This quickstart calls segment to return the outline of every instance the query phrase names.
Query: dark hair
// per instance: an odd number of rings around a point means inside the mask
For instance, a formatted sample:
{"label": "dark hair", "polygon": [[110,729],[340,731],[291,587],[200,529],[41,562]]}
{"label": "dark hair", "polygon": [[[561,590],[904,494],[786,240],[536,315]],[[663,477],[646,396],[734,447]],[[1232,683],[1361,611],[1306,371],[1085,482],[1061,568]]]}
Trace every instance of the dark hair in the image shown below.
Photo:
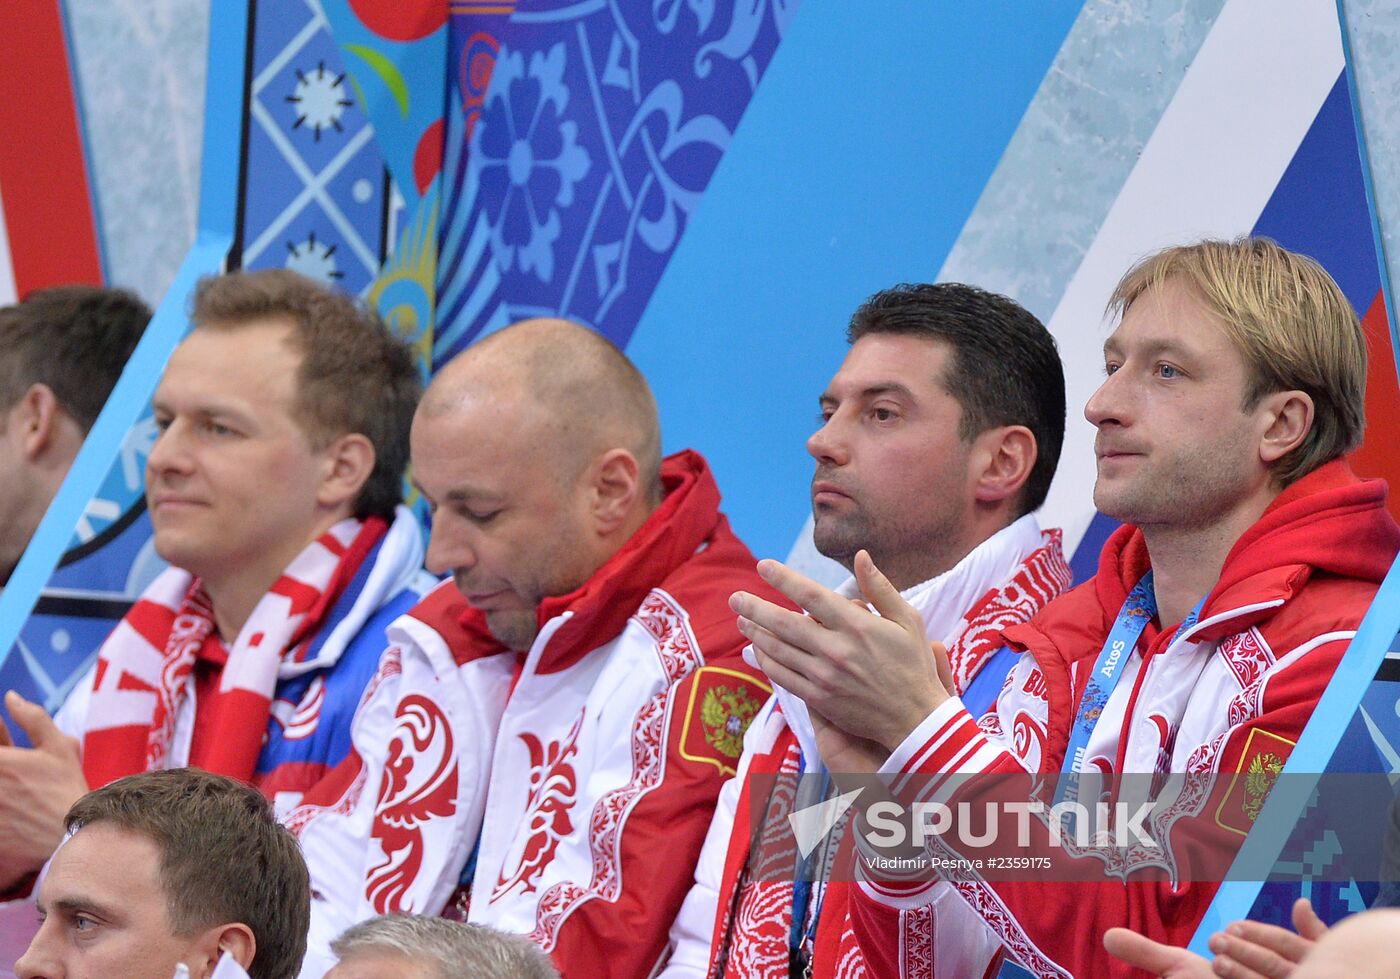
{"label": "dark hair", "polygon": [[52,390],[60,406],[86,433],[94,423],[153,313],[139,297],[129,291],[82,285],[64,285],[31,292],[20,304],[0,308],[0,411],[13,407],[33,384],[43,384]]}
{"label": "dark hair", "polygon": [[256,943],[255,957],[248,970],[251,979],[293,979],[300,969],[309,930],[310,888],[308,870],[295,837],[277,821],[266,799],[255,788],[194,768],[153,771],[122,778],[84,796],[69,810],[65,822],[70,834],[92,825],[107,824],[148,838],[159,849],[159,870],[173,933],[180,936],[223,924],[243,923],[252,930]]}
{"label": "dark hair", "polygon": [[1066,412],[1064,373],[1054,339],[1038,318],[1009,298],[960,283],[902,284],[872,295],[853,315],[846,335],[852,344],[868,334],[894,334],[918,336],[948,344],[953,353],[943,385],[962,407],[959,435],[966,442],[991,427],[1022,424],[1034,434],[1038,456],[1022,492],[1021,515],[1041,507],[1054,475],[1062,447]]}
{"label": "dark hair", "polygon": [[234,329],[270,319],[290,322],[303,357],[297,376],[296,413],[313,444],[320,448],[346,433],[364,434],[375,448],[375,466],[355,501],[355,517],[390,517],[403,496],[403,478],[408,462],[409,430],[423,384],[408,344],[391,332],[378,317],[347,296],[292,271],[277,269],[202,278],[195,290],[192,313],[196,329]]}

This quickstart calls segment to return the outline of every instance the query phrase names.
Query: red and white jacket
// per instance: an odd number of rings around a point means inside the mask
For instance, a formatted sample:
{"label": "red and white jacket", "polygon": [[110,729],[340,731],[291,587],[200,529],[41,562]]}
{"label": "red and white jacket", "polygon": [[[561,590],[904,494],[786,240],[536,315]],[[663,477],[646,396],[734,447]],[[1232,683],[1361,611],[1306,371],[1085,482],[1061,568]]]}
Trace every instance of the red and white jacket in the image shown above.
{"label": "red and white jacket", "polygon": [[[749,728],[738,773],[724,788],[696,870],[695,883],[672,930],[673,952],[661,979],[696,979],[717,975],[732,979],[787,979],[789,967],[789,933],[793,911],[793,882],[764,880],[764,873],[751,866],[751,811],[766,800],[753,798],[751,775],[786,776],[821,770],[813,730],[803,702],[780,687]],[[964,689],[990,656],[1002,647],[1001,629],[1027,619],[1067,588],[1072,577],[1061,550],[1059,530],[1042,533],[1034,516],[1028,514],[982,543],[952,569],[903,593],[923,618],[928,635],[944,639],[959,689]],[[866,974],[847,911],[850,885],[837,880],[825,885],[814,945],[812,976],[850,979]],[[995,958],[1001,942],[967,907],[954,908],[947,920],[958,929],[962,950],[956,966],[943,971],[948,978],[980,974]],[[857,593],[853,579],[837,590],[851,597]],[[716,969],[721,947],[726,958],[722,973]]]}
{"label": "red and white jacket", "polygon": [[[774,596],[756,575],[755,559],[729,528],[713,478],[700,455],[684,451],[663,463],[664,502],[630,540],[577,591],[541,603],[539,636],[526,654],[505,651],[447,581],[390,633],[396,647],[355,721],[355,757],[336,782],[289,818],[307,851],[337,849],[344,855],[339,869],[313,880],[312,937],[303,976],[319,975],[333,963],[325,947],[345,926],[380,912],[442,913],[455,892],[470,921],[528,936],[548,952],[565,979],[642,979],[652,973],[666,946],[667,930],[683,900],[720,787],[738,764],[744,731],[770,692],[741,657],[744,642],[726,602],[736,588]],[[468,888],[458,889],[467,867],[474,866]]]}
{"label": "red and white jacket", "polygon": [[[1357,479],[1343,461],[1323,466],[1284,491],[1232,548],[1194,626],[1181,635],[1148,625],[1092,731],[1079,772],[1224,774],[1228,805],[1216,806],[1217,795],[1185,791],[1176,799],[1166,852],[1184,861],[1206,844],[1232,852],[1249,828],[1262,796],[1243,806],[1231,775],[1250,770],[1275,774],[1287,757],[1400,548],[1400,530],[1385,509],[1385,482]],[[1134,880],[1135,864],[1077,883],[980,879],[950,884],[896,879],[863,860],[851,906],[854,928],[872,975],[893,978],[934,976],[940,954],[938,912],[955,892],[987,921],[1024,966],[1041,977],[1129,975],[1132,970],[1103,951],[1102,937],[1107,928],[1120,925],[1172,946],[1188,943],[1219,885],[1211,883]],[[890,757],[884,773],[953,773],[1059,773],[1080,700],[1120,607],[1150,566],[1141,531],[1123,526],[1107,541],[1096,577],[1053,603],[1031,622],[1005,630],[1007,642],[1024,652],[992,711],[977,722],[954,697],[935,711]],[[1047,824],[1031,820],[1031,853],[1046,845]],[[1260,796],[1258,779],[1241,783]]]}

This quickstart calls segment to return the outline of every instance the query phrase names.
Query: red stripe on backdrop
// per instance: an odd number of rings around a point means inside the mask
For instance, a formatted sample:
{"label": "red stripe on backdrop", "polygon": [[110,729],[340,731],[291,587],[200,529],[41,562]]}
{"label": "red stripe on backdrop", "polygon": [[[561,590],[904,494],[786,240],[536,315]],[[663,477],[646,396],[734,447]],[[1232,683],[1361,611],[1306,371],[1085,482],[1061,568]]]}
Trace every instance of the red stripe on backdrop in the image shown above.
{"label": "red stripe on backdrop", "polygon": [[1379,293],[1361,320],[1368,345],[1368,368],[1366,402],[1366,430],[1363,444],[1351,458],[1352,466],[1359,475],[1386,478],[1390,487],[1388,509],[1400,521],[1400,384],[1383,293]]}
{"label": "red stripe on backdrop", "polygon": [[32,0],[20,3],[0,1],[0,190],[11,251],[17,292],[22,296],[33,289],[64,282],[102,283],[102,272],[72,79],[70,75],[59,0]]}

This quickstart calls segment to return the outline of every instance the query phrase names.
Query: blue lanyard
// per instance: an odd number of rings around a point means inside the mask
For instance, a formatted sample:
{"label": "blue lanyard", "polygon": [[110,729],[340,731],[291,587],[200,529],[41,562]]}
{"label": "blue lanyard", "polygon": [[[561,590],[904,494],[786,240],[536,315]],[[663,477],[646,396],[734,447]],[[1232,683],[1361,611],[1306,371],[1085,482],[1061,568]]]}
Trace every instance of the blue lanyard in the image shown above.
{"label": "blue lanyard", "polygon": [[[789,939],[790,950],[800,953],[807,942],[814,942],[817,927],[827,890],[822,888],[809,928],[806,920],[815,881],[807,879],[809,866],[813,857],[820,854],[824,860],[826,849],[825,844],[801,860],[795,871],[793,889],[793,908]],[[830,774],[823,765],[821,786],[818,803],[826,798],[830,785]],[[799,748],[799,779],[805,769],[805,758]]]}
{"label": "blue lanyard", "polygon": [[[1157,613],[1152,573],[1150,570],[1137,584],[1123,604],[1094,666],[1072,728],[1055,796],[1056,805],[1069,798],[1077,798],[1080,768],[1092,732],[1108,700],[1121,678],[1123,671],[1148,623]],[[1205,601],[1204,596],[1178,627],[1176,635],[1182,635],[1196,624]]]}
{"label": "blue lanyard", "polygon": [[475,871],[478,861],[481,843],[481,833],[479,832],[468,858],[460,874],[458,883],[459,887],[471,891]]}

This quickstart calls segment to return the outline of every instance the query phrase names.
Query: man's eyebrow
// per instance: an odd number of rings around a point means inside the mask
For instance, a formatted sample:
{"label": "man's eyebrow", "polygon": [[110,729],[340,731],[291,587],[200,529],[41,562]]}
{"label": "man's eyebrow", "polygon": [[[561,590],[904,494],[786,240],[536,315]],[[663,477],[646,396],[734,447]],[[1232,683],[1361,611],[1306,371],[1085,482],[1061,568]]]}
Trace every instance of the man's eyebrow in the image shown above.
{"label": "man's eyebrow", "polygon": [[[452,488],[443,493],[438,502],[460,502],[469,500],[490,499],[500,498],[500,493],[473,486],[469,484],[464,484]],[[411,483],[425,498],[434,499],[415,478]]]}
{"label": "man's eyebrow", "polygon": [[[1140,357],[1150,358],[1166,355],[1185,360],[1195,360],[1198,355],[1179,343],[1171,339],[1148,340],[1138,346],[1135,351]],[[1121,355],[1122,347],[1111,339],[1104,344],[1104,355]]]}
{"label": "man's eyebrow", "polygon": [[[856,392],[854,398],[867,399],[884,395],[894,395],[912,399],[914,394],[905,384],[895,381],[886,381],[868,385]],[[823,406],[833,405],[838,403],[842,400],[829,392],[824,392],[819,398],[819,404]]]}
{"label": "man's eyebrow", "polygon": [[[196,404],[189,409],[189,413],[204,417],[213,417],[224,418],[244,424],[252,424],[252,417],[234,406],[217,402],[205,402]],[[164,411],[168,412],[172,410],[165,399],[153,398],[152,403],[153,411]]]}
{"label": "man's eyebrow", "polygon": [[887,381],[867,386],[860,393],[861,397],[868,398],[891,394],[910,398],[914,397],[908,387],[902,383],[894,381]]}
{"label": "man's eyebrow", "polygon": [[104,903],[85,896],[78,895],[62,897],[50,900],[46,905],[36,903],[41,914],[45,914],[53,912],[80,913],[89,913],[107,919],[117,918],[119,911],[118,906]]}

